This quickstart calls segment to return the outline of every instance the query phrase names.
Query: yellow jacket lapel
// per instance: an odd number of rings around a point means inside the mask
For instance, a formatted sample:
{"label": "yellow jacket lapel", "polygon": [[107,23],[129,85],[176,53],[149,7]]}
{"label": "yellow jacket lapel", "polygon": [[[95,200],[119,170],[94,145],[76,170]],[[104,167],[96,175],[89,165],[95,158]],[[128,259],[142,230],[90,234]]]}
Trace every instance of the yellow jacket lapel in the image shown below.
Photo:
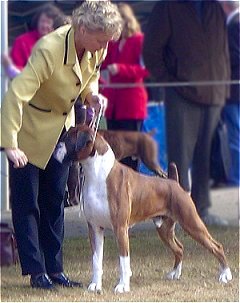
{"label": "yellow jacket lapel", "polygon": [[65,45],[65,51],[64,60],[64,64],[71,65],[73,65],[73,70],[75,74],[76,74],[82,84],[82,74],[77,56],[75,47],[74,38],[74,31],[72,27],[71,27],[68,32],[66,36]]}

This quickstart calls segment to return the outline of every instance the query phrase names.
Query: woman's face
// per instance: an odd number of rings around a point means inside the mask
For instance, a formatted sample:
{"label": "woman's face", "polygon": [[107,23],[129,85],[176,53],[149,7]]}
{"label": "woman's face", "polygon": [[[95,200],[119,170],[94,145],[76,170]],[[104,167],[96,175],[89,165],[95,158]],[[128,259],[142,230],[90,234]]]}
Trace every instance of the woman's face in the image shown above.
{"label": "woman's face", "polygon": [[78,51],[82,48],[93,53],[100,50],[101,49],[106,48],[110,40],[112,40],[112,36],[101,31],[90,31],[83,27],[81,27],[77,30],[76,35],[76,45],[77,51]]}
{"label": "woman's face", "polygon": [[37,29],[41,37],[49,33],[54,30],[53,25],[53,19],[49,18],[44,12],[43,14],[41,14],[39,18],[38,23]]}

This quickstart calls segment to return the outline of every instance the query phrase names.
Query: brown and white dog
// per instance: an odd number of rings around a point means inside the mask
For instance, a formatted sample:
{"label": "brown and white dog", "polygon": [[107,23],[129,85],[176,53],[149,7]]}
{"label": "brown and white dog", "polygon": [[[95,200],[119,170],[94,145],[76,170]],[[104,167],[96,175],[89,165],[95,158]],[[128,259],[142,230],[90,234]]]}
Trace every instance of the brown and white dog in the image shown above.
{"label": "brown and white dog", "polygon": [[[232,279],[232,275],[226,259],[222,245],[212,238],[203,222],[198,215],[194,204],[188,193],[183,190],[175,180],[147,176],[139,174],[128,167],[116,161],[113,151],[103,137],[97,135],[93,143],[93,130],[86,126],[78,126],[69,130],[64,139],[64,143],[60,149],[59,153],[65,160],[69,157],[81,163],[85,177],[85,182],[83,190],[84,204],[84,213],[88,224],[92,253],[92,259],[93,275],[88,290],[94,292],[102,292],[102,273],[104,231],[105,227],[112,229],[116,237],[119,249],[120,261],[120,278],[114,293],[122,293],[130,291],[130,278],[132,273],[130,267],[129,243],[128,228],[141,221],[159,216],[162,220],[155,225],[161,239],[172,251],[175,257],[174,268],[166,275],[170,279],[179,279],[181,275],[183,254],[183,246],[175,236],[174,227],[177,221],[188,234],[212,253],[220,263],[220,270],[219,281],[226,283]],[[176,170],[173,175],[177,176]]]}
{"label": "brown and white dog", "polygon": [[135,131],[123,131],[119,130],[115,131],[107,130],[98,130],[98,133],[108,142],[114,153],[117,160],[120,160],[127,157],[132,156],[137,158],[141,160],[145,164],[147,168],[153,172],[158,176],[165,178],[167,178],[167,176],[161,168],[158,161],[158,149],[157,145],[155,141],[152,137],[154,130],[148,133],[144,133]]}

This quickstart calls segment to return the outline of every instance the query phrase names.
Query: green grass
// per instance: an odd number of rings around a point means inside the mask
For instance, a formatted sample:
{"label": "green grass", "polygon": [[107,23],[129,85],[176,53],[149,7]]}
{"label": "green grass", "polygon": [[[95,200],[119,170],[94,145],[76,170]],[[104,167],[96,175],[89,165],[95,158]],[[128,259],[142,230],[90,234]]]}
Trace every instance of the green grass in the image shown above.
{"label": "green grass", "polygon": [[66,289],[58,288],[58,292],[49,292],[33,289],[29,285],[29,277],[21,277],[21,274],[19,265],[6,268],[2,268],[1,277],[1,301],[16,302],[54,301],[57,302],[116,301],[127,301],[184,302],[203,302],[207,301],[218,302],[239,302],[239,237],[238,228],[214,228],[209,230],[215,238],[224,245],[226,255],[233,274],[233,281],[226,285],[218,283],[218,263],[214,257],[182,231],[178,232],[178,236],[185,248],[182,276],[179,281],[168,281],[164,279],[164,275],[172,268],[173,262],[173,256],[163,245],[159,240],[155,231],[134,232],[130,232],[131,260],[131,266],[133,273],[131,280],[131,292],[123,295],[114,295],[113,290],[118,280],[118,254],[116,244],[114,237],[110,235],[105,237],[104,256],[103,293],[100,295],[88,293],[87,286],[91,278],[91,262],[89,241],[85,238],[66,239],[64,243],[65,271],[72,279],[81,280],[84,284],[84,289]]}

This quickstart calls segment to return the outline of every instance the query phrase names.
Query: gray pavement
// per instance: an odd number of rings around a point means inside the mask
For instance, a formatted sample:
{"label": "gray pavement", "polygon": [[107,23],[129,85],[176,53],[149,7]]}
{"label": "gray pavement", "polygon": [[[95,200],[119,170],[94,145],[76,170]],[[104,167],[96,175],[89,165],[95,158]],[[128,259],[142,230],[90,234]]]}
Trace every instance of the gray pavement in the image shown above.
{"label": "gray pavement", "polygon": [[[211,190],[212,207],[210,209],[210,213],[217,215],[224,219],[228,221],[230,226],[239,226],[239,220],[240,216],[239,207],[239,187],[224,187],[226,188],[215,189]],[[87,236],[87,225],[83,213],[80,214],[80,207],[78,206],[71,207],[65,208],[65,237],[72,237]],[[138,230],[155,229],[154,225],[151,221],[147,221],[142,223],[136,224],[132,229],[132,231]],[[6,222],[11,224],[11,211],[1,211],[1,222]]]}

